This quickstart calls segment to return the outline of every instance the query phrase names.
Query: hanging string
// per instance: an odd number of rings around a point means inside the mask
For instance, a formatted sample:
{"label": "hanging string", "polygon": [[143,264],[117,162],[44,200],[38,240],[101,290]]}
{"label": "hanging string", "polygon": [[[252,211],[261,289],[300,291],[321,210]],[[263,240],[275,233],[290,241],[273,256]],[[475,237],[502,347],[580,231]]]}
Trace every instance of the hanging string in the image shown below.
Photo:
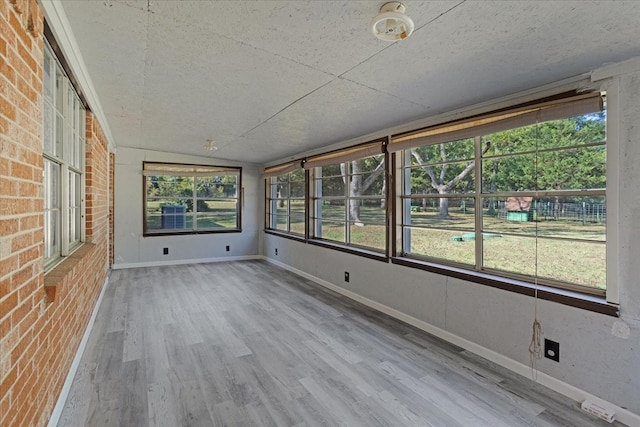
{"label": "hanging string", "polygon": [[[537,315],[538,295],[538,229],[537,206],[537,201],[535,197],[534,212],[537,218],[534,218],[535,226],[535,237],[534,292],[534,319],[532,325],[532,332],[531,341],[529,346],[531,375],[533,380],[537,380],[537,361],[542,357],[542,327]],[[539,129],[536,123],[536,139],[535,152],[534,175],[535,189],[537,194],[538,188],[538,153]]]}

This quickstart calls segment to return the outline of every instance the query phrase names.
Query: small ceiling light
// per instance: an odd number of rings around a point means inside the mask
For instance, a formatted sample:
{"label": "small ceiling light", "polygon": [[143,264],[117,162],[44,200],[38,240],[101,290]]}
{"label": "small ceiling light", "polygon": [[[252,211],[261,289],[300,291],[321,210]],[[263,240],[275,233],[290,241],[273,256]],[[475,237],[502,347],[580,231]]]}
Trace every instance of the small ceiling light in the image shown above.
{"label": "small ceiling light", "polygon": [[405,6],[399,2],[393,1],[383,4],[378,15],[373,18],[371,22],[371,32],[378,38],[387,41],[392,41],[402,40],[409,37],[412,33],[414,29],[414,23],[412,19],[405,14]]}
{"label": "small ceiling light", "polygon": [[219,148],[216,145],[214,140],[207,140],[205,144],[204,145],[204,149],[211,151],[215,151]]}

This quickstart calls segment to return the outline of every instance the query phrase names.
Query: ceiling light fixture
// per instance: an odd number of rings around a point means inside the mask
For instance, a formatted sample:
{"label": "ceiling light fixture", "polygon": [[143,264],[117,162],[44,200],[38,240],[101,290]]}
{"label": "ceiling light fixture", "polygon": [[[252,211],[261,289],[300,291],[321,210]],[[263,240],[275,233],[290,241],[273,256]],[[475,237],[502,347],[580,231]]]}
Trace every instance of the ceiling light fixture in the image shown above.
{"label": "ceiling light fixture", "polygon": [[405,14],[405,6],[399,2],[394,1],[386,3],[381,6],[379,14],[372,19],[371,24],[371,32],[379,39],[392,42],[408,38],[412,33],[414,29],[414,23],[412,19]]}
{"label": "ceiling light fixture", "polygon": [[215,151],[219,148],[216,145],[214,140],[207,140],[203,147],[204,147],[204,149],[211,151]]}

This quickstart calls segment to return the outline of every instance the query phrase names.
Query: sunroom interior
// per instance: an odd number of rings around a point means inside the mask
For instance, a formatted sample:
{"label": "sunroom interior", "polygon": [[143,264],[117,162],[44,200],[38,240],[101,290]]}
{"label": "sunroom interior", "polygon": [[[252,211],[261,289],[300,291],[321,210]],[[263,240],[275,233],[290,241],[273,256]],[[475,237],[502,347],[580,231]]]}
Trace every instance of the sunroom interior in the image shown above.
{"label": "sunroom interior", "polygon": [[[197,265],[259,262],[256,272],[276,268],[349,304],[360,304],[557,392],[602,418],[612,414],[623,425],[640,425],[640,263],[639,192],[640,118],[640,8],[633,2],[545,2],[403,1],[403,10],[415,23],[410,33],[389,42],[372,35],[372,21],[385,2],[273,1],[164,1],[142,0],[71,1],[0,0],[3,109],[0,115],[2,130],[2,223],[0,318],[0,425],[63,425],[73,391],[101,304],[123,277],[159,277],[158,269],[177,266],[202,274]],[[137,332],[124,318],[122,336]]]}

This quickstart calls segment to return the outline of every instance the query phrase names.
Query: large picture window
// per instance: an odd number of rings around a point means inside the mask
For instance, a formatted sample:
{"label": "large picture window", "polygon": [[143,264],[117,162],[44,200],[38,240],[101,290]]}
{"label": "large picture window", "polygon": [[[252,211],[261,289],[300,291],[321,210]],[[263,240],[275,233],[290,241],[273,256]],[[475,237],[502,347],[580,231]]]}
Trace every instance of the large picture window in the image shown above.
{"label": "large picture window", "polygon": [[45,269],[49,269],[63,257],[69,254],[80,245],[84,234],[83,211],[85,123],[85,110],[78,96],[56,57],[45,41],[43,72],[43,143],[44,231],[44,257]]}
{"label": "large picture window", "polygon": [[387,184],[386,161],[382,141],[376,141],[365,145],[308,159],[304,168],[311,169],[312,189],[310,220],[311,226],[311,238],[324,240],[350,246],[385,252],[387,239]]}
{"label": "large picture window", "polygon": [[241,168],[159,163],[144,162],[143,169],[145,191],[144,208],[144,235],[240,231],[241,195]]}
{"label": "large picture window", "polygon": [[266,226],[267,229],[295,235],[303,237],[305,235],[306,207],[306,172],[301,168],[300,162],[290,163],[291,167],[281,170],[274,168],[273,172],[267,170],[267,173],[273,176],[267,176],[266,187],[267,191],[266,204],[267,209]]}
{"label": "large picture window", "polygon": [[564,98],[400,136],[392,140],[391,149],[400,155],[402,180],[400,235],[400,255],[526,281],[602,295],[606,289],[606,116],[601,95],[597,93]]}

